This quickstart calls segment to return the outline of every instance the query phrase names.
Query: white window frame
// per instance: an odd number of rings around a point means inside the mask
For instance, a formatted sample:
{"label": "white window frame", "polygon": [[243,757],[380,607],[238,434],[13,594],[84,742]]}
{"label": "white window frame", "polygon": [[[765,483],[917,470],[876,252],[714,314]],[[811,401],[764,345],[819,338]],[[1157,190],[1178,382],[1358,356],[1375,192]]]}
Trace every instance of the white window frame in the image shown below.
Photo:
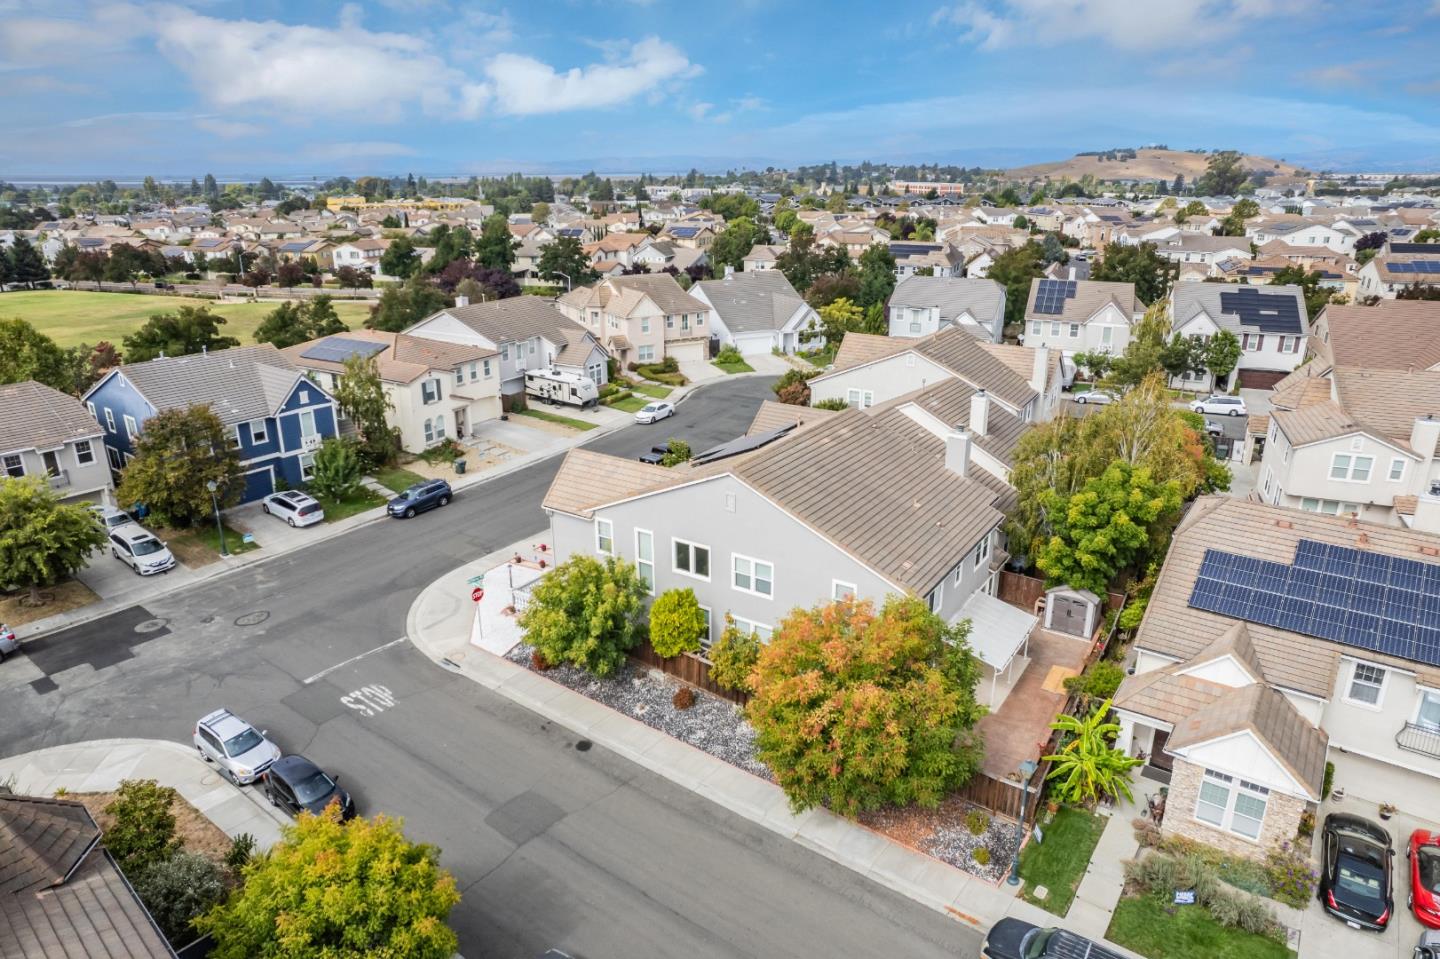
{"label": "white window frame", "polygon": [[300,469],[302,482],[308,482],[313,479],[315,470],[315,455],[312,453],[303,453],[298,458],[298,462]]}
{"label": "white window frame", "polygon": [[651,333],[650,317],[641,317],[641,333]]}
{"label": "white window frame", "polygon": [[1050,336],[1053,338],[1058,338],[1061,334],[1061,323],[1058,321],[1050,321]]}
{"label": "white window frame", "polygon": [[711,607],[696,603],[704,615],[705,621],[705,629],[700,638],[700,656],[708,662],[708,654],[713,643],[713,617]]}
{"label": "white window frame", "polygon": [[[257,444],[268,442],[268,431],[266,420],[262,418],[250,421],[247,425],[250,432],[251,442]],[[257,423],[259,426],[257,430]]]}
{"label": "white window frame", "polygon": [[[742,554],[732,553],[732,588],[738,591],[768,599],[773,599],[775,580],[774,566],[772,562],[762,560]],[[740,567],[742,563],[749,564],[749,572],[744,574],[751,586],[742,586],[739,581],[742,574]],[[770,589],[768,593],[757,589],[758,583],[768,579]],[[760,576],[759,566],[768,566],[770,571],[768,578]]]}
{"label": "white window frame", "polygon": [[990,534],[988,532],[977,544],[972,554],[972,568],[979,569],[982,564],[988,561],[991,554]]}
{"label": "white window frame", "polygon": [[750,634],[758,636],[762,642],[768,642],[773,636],[773,626],[750,620],[736,615],[732,612],[730,616],[737,628]]}
{"label": "white window frame", "polygon": [[[672,546],[671,550],[672,568],[673,572],[704,582],[710,582],[713,574],[713,553],[708,545],[672,536],[671,540]],[[705,550],[707,558],[706,567],[712,571],[703,575],[681,567],[678,564],[677,547],[682,544],[689,547],[690,563],[692,570],[695,565],[695,552],[696,548]]]}
{"label": "white window frame", "polygon": [[456,386],[462,386],[465,381],[464,369],[463,366],[456,366],[454,373]]}
{"label": "white window frame", "polygon": [[[1350,453],[1337,453],[1332,454],[1328,477],[1334,481],[1357,483],[1367,483],[1373,474],[1375,456]],[[1362,459],[1366,464],[1363,470],[1363,476],[1357,476],[1361,471],[1358,467]]]}
{"label": "white window frame", "polygon": [[1033,336],[1038,336],[1042,335],[1042,322],[1037,320],[1033,320],[1030,325],[1031,327],[1030,331]]}
{"label": "white window frame", "polygon": [[491,360],[487,358],[482,361],[483,376],[487,379],[491,377]]}
{"label": "white window frame", "polygon": [[[442,399],[442,390],[439,378],[432,377],[423,380],[421,385],[422,391],[422,404],[427,405],[431,405],[438,402]],[[434,392],[433,399],[431,396],[432,387]]]}
{"label": "white window frame", "polygon": [[641,363],[650,363],[655,361],[655,349],[653,344],[642,344],[637,346],[637,361]]}
{"label": "white window frame", "polygon": [[[654,596],[655,588],[654,537],[653,531],[645,529],[635,528],[634,533],[637,576],[646,587],[648,593]],[[649,559],[644,558],[646,550],[642,548],[642,542],[648,544]]]}
{"label": "white window frame", "polygon": [[133,416],[125,414],[123,420],[127,438],[133,440],[139,433],[139,428],[137,423]]}
{"label": "white window frame", "polygon": [[838,601],[844,599],[855,599],[858,595],[858,589],[856,584],[836,579],[832,579],[832,584],[831,595],[832,601]]}
{"label": "white window frame", "polygon": [[87,402],[86,407],[92,418],[99,422],[99,418],[97,413],[97,409],[94,402]]}
{"label": "white window frame", "polygon": [[[1268,812],[1270,790],[1266,787],[1213,770],[1205,769],[1197,795],[1195,808],[1192,815],[1195,820],[1217,829],[1230,833],[1250,842],[1258,842],[1263,833],[1265,817]],[[1238,801],[1243,798],[1261,803],[1263,807],[1258,817],[1237,809]],[[1204,796],[1204,788],[1208,785],[1214,789],[1223,790],[1225,794],[1223,803]],[[1253,835],[1236,825],[1237,818],[1257,822],[1256,829]],[[1202,810],[1210,813],[1210,819],[1202,814]]]}
{"label": "white window frame", "polygon": [[848,388],[846,399],[848,405],[862,410],[874,406],[874,395],[873,391],[859,388]]}
{"label": "white window frame", "polygon": [[1112,345],[1113,337],[1114,327],[1106,325],[1100,327],[1101,333],[1101,345],[1107,347]]}
{"label": "white window frame", "polygon": [[1389,479],[1393,482],[1398,482],[1403,480],[1405,472],[1406,462],[1403,457],[1396,457],[1391,460],[1389,472]]}
{"label": "white window frame", "polygon": [[595,549],[598,554],[609,556],[614,556],[614,535],[613,520],[597,518],[594,521],[595,543]]}
{"label": "white window frame", "polygon": [[[24,477],[27,473],[23,455],[19,453],[13,453],[9,454],[4,454],[0,459],[0,473],[12,478],[19,478]],[[11,473],[11,464],[12,460],[18,469],[18,473]]]}
{"label": "white window frame", "polygon": [[[83,466],[92,465],[95,461],[95,456],[91,440],[80,440],[75,442],[74,450],[77,466]],[[81,458],[82,448],[86,458]]]}
{"label": "white window frame", "polygon": [[1069,336],[1071,339],[1078,338],[1080,333],[1080,324],[1076,323],[1071,323],[1069,326]]}
{"label": "white window frame", "polygon": [[1415,711],[1411,721],[1415,725],[1428,730],[1440,732],[1440,715],[1433,721],[1423,719],[1422,714],[1427,702],[1432,702],[1436,704],[1438,714],[1440,714],[1440,690],[1424,687],[1419,687]]}
{"label": "white window frame", "polygon": [[111,433],[116,433],[117,431],[112,409],[107,407],[105,410],[105,417],[107,429]]}
{"label": "white window frame", "polygon": [[938,616],[943,602],[943,582],[929,592],[926,597],[927,609]]}
{"label": "white window frame", "polygon": [[500,347],[500,355],[502,360],[508,361],[510,357],[509,354],[509,343],[502,343]]}
{"label": "white window frame", "polygon": [[[1374,711],[1383,711],[1384,698],[1390,670],[1372,663],[1353,661],[1351,672],[1347,679],[1342,699],[1347,704]],[[1355,696],[1357,686],[1368,689],[1374,689],[1375,700],[1371,702]],[[1378,678],[1372,677],[1371,673],[1379,673]],[[1362,678],[1362,670],[1367,672]]]}

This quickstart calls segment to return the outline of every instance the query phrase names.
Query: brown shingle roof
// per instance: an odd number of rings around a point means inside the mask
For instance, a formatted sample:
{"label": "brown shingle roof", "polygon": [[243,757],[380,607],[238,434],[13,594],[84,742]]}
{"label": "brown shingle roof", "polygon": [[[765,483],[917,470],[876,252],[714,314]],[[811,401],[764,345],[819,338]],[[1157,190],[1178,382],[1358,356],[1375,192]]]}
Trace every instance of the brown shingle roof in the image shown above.
{"label": "brown shingle roof", "polygon": [[1262,683],[1227,690],[1212,703],[1196,711],[1176,724],[1167,744],[1168,750],[1173,751],[1207,742],[1247,729],[1265,743],[1270,751],[1309,792],[1312,798],[1319,799],[1325,765],[1328,737],[1324,732],[1306,720],[1281,693]]}
{"label": "brown shingle roof", "polygon": [[1113,302],[1128,321],[1137,311],[1143,311],[1147,306],[1136,297],[1134,284],[1125,282],[1077,280],[1076,295],[1063,301],[1062,313],[1058,314],[1038,314],[1034,312],[1035,301],[1041,279],[1036,277],[1032,282],[1026,305],[1026,318],[1081,323],[1085,323],[1107,304]]}
{"label": "brown shingle roof", "polygon": [[0,453],[20,450],[52,448],[63,445],[66,441],[102,435],[102,431],[81,402],[48,386],[32,381],[0,385]]}
{"label": "brown shingle roof", "polygon": [[1440,302],[1425,301],[1382,300],[1374,306],[1330,305],[1323,312],[1328,330],[1328,348],[1331,361],[1337,365],[1370,369],[1421,370],[1440,365]]}
{"label": "brown shingle roof", "polygon": [[[1353,417],[1408,447],[1414,420],[1428,416],[1440,416],[1440,371],[1407,373],[1403,371],[1347,368],[1337,364],[1331,375],[1339,401]],[[1415,451],[1429,457],[1434,450]]]}
{"label": "brown shingle roof", "polygon": [[746,433],[752,436],[771,431],[788,425],[813,423],[834,415],[836,411],[799,406],[766,400],[760,406]]}
{"label": "brown shingle roof", "polygon": [[984,388],[996,397],[1018,409],[1032,401],[1037,394],[1030,387],[1026,376],[1019,375],[1004,361],[993,355],[966,330],[952,326],[925,337],[910,339],[855,333],[847,333],[837,353],[835,363],[836,371],[844,370],[912,350],[940,365],[977,387]]}

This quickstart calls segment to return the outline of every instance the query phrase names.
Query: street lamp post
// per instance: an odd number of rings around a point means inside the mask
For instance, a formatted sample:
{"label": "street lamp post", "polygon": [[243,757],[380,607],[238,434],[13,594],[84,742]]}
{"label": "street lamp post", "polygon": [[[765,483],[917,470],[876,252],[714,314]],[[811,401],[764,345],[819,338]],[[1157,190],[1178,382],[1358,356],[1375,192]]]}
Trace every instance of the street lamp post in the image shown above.
{"label": "street lamp post", "polygon": [[1028,789],[1030,781],[1038,767],[1036,762],[1032,760],[1025,760],[1020,765],[1019,770],[1022,787],[1022,802],[1019,816],[1017,846],[1012,860],[1011,871],[1006,883],[1012,886],[1017,886],[1020,882],[1019,870],[1020,850],[1025,834],[1025,826],[1026,810],[1028,806]]}
{"label": "street lamp post", "polygon": [[212,478],[206,485],[212,497],[212,502],[220,545],[220,557],[228,557],[228,553],[221,516],[218,506],[217,491],[220,485]]}

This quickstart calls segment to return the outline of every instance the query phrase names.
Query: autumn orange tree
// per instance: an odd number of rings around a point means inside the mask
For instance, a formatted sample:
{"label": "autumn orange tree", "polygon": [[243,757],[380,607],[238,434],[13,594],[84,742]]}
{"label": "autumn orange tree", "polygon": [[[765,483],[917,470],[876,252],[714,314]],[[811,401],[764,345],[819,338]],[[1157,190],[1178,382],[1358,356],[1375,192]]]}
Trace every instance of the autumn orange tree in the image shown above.
{"label": "autumn orange tree", "polygon": [[762,650],[752,676],[754,692],[746,714],[757,733],[757,755],[774,774],[796,812],[821,804],[846,816],[887,805],[935,805],[979,770],[984,746],[972,728],[984,712],[973,695],[981,667],[968,646],[969,622],[948,626],[916,598],[891,597],[877,613],[872,603],[846,600],[811,609],[796,609],[779,625],[772,639]]}

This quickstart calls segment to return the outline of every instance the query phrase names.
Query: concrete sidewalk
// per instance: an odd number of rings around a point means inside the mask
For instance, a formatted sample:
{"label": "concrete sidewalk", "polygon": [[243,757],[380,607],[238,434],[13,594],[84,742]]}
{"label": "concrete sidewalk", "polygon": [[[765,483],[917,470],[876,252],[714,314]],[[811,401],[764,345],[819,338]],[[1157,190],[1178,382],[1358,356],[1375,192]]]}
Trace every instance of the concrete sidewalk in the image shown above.
{"label": "concrete sidewalk", "polygon": [[0,759],[0,783],[8,783],[17,794],[51,797],[61,787],[70,793],[109,792],[126,779],[154,780],[161,785],[171,787],[231,838],[246,832],[255,838],[258,850],[268,849],[281,838],[280,827],[290,821],[266,802],[255,787],[236,787],[200,758],[194,749],[164,740],[106,739],[49,748]]}

